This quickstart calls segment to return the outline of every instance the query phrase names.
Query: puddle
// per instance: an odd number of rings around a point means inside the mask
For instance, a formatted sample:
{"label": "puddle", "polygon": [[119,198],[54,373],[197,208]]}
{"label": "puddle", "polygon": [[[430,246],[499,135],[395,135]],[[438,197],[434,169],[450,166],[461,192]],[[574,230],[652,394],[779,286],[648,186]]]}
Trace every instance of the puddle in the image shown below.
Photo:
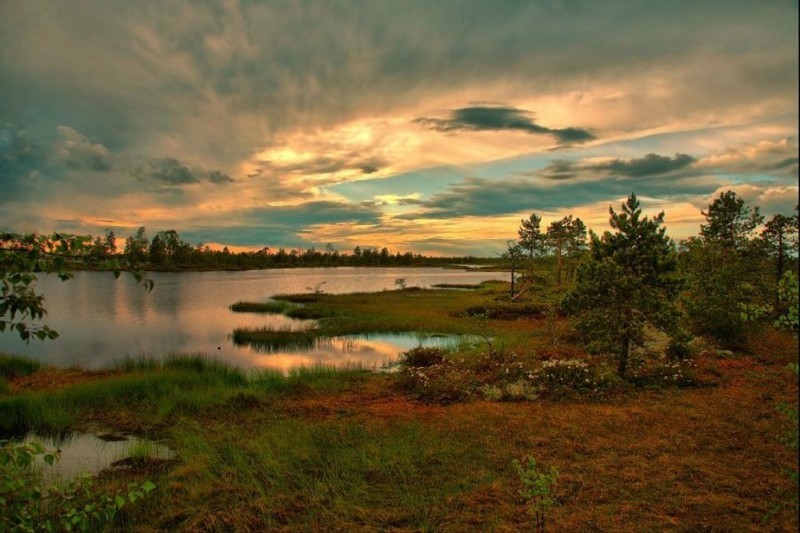
{"label": "puddle", "polygon": [[43,479],[49,482],[67,482],[86,474],[93,475],[110,466],[117,461],[123,460],[135,455],[145,455],[151,458],[167,460],[175,457],[175,453],[167,447],[149,440],[127,435],[109,434],[73,434],[62,439],[56,439],[29,433],[22,442],[39,441],[47,451],[61,450],[54,465],[48,465],[42,460],[41,456],[37,457],[37,466],[41,471]]}

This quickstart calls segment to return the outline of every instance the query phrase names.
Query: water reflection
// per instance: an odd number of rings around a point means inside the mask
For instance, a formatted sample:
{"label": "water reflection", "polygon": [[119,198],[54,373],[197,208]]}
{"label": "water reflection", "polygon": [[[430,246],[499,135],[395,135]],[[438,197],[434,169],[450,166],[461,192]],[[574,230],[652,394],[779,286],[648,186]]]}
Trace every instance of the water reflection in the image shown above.
{"label": "water reflection", "polygon": [[[247,343],[252,351],[249,357],[252,367],[279,369],[285,372],[294,367],[319,365],[336,366],[355,363],[366,369],[378,370],[387,368],[401,353],[418,346],[455,347],[458,343],[470,341],[462,336],[449,336],[406,333],[408,334],[375,334],[328,337],[311,340],[291,347],[282,346],[278,348],[265,343]],[[241,361],[239,365],[244,367],[248,361]]]}
{"label": "water reflection", "polygon": [[115,462],[127,458],[136,453],[145,453],[147,457],[155,459],[170,459],[175,457],[175,453],[164,445],[132,436],[127,436],[111,439],[103,439],[91,434],[73,434],[61,439],[57,439],[30,434],[22,442],[39,441],[46,450],[59,450],[59,459],[52,465],[45,464],[41,456],[37,457],[37,464],[45,480],[50,483],[61,481],[69,481],[85,474],[93,475],[110,466]]}
{"label": "water reflection", "polygon": [[89,369],[107,367],[126,357],[143,355],[158,357],[173,353],[205,353],[217,356],[243,368],[265,367],[286,368],[293,360],[299,364],[341,364],[355,362],[370,366],[392,359],[398,353],[415,345],[404,341],[389,347],[395,340],[363,339],[349,351],[326,350],[316,346],[304,353],[286,351],[267,355],[249,346],[236,346],[229,336],[236,328],[305,328],[311,322],[294,320],[282,316],[234,313],[227,307],[238,301],[264,301],[277,294],[301,293],[323,281],[326,293],[370,292],[393,289],[395,279],[405,278],[408,286],[430,287],[442,283],[475,283],[504,277],[503,273],[492,273],[432,268],[342,268],[282,269],[238,272],[151,273],[157,287],[149,294],[129,276],[124,275],[118,279],[108,272],[78,272],[72,281],[62,282],[55,276],[40,276],[37,289],[45,295],[46,323],[58,331],[61,337],[52,341],[26,343],[12,333],[0,333],[0,352],[28,355],[46,363],[60,366],[79,365]]}

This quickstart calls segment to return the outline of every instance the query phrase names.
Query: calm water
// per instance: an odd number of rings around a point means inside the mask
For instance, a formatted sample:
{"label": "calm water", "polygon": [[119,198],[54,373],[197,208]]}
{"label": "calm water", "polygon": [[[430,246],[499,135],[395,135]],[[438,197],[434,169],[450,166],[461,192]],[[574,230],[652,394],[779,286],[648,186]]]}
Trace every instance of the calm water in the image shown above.
{"label": "calm water", "polygon": [[476,283],[490,279],[502,279],[503,274],[444,269],[372,268],[345,268],[284,269],[229,272],[151,273],[156,288],[149,294],[128,275],[116,279],[108,272],[78,272],[72,280],[63,282],[52,276],[40,276],[37,287],[44,295],[48,313],[45,323],[59,332],[60,337],[51,341],[31,341],[28,345],[13,334],[0,332],[0,352],[29,355],[49,364],[61,366],[79,365],[90,369],[111,366],[115,361],[130,355],[162,356],[171,353],[207,353],[224,359],[242,368],[269,367],[285,369],[298,365],[360,363],[370,367],[378,367],[396,358],[398,353],[424,342],[437,343],[436,339],[421,339],[414,336],[374,336],[367,339],[348,338],[336,339],[303,351],[264,353],[248,346],[235,346],[229,336],[236,327],[291,326],[301,328],[309,323],[272,315],[232,313],[227,307],[238,301],[263,301],[277,294],[310,292],[318,283],[326,293],[370,292],[395,289],[395,279],[405,278],[408,286],[428,287],[440,283]]}
{"label": "calm water", "polygon": [[37,457],[36,464],[45,480],[49,483],[69,481],[85,474],[93,475],[110,466],[115,462],[129,457],[137,447],[145,451],[148,457],[156,459],[172,459],[176,454],[164,445],[128,435],[114,440],[103,440],[94,435],[76,433],[60,440],[29,433],[22,442],[36,441],[42,444],[47,451],[59,450],[57,461],[51,465],[46,464],[41,457]]}

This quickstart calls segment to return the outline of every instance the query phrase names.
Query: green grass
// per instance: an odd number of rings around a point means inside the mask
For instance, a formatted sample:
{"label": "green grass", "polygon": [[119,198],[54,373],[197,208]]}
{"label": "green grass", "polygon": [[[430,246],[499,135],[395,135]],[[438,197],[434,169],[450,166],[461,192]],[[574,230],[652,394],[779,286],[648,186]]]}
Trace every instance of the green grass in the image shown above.
{"label": "green grass", "polygon": [[509,348],[522,348],[529,344],[530,334],[520,335],[520,320],[542,319],[553,304],[554,298],[551,294],[524,304],[507,302],[507,284],[502,282],[484,282],[467,291],[411,288],[373,293],[280,295],[274,298],[279,301],[304,304],[284,313],[291,317],[317,319],[316,327],[299,331],[288,328],[241,328],[234,331],[234,342],[241,345],[248,344],[267,352],[285,349],[300,349],[312,347],[319,338],[348,335],[406,333],[413,332],[464,335],[483,335],[486,326],[473,319],[463,320],[466,315],[486,314],[488,318],[494,321],[491,325],[491,336],[497,338],[497,344]]}
{"label": "green grass", "polygon": [[232,338],[235,345],[249,345],[267,353],[285,349],[308,349],[313,347],[318,339],[324,336],[324,332],[316,328],[303,330],[279,329],[268,327],[255,329],[249,328],[238,328],[234,330]]}
{"label": "green grass", "polygon": [[406,528],[414,530],[432,530],[443,516],[442,504],[476,486],[490,482],[497,474],[483,469],[464,470],[464,464],[477,464],[486,456],[486,450],[467,442],[459,433],[425,426],[417,422],[403,421],[387,425],[368,426],[355,421],[313,421],[281,418],[258,424],[239,437],[234,429],[223,425],[203,429],[190,423],[175,429],[174,438],[187,466],[174,476],[185,489],[172,500],[187,518],[186,529],[211,523],[222,529],[278,529],[302,523],[311,530],[349,529],[355,523],[366,529]]}
{"label": "green grass", "polygon": [[0,378],[11,379],[15,377],[29,375],[35,372],[41,368],[41,363],[28,357],[0,354]]}
{"label": "green grass", "polygon": [[296,308],[298,306],[286,301],[271,300],[264,302],[239,302],[232,304],[229,308],[235,312],[255,313],[274,314],[284,314]]}
{"label": "green grass", "polygon": [[481,284],[469,284],[447,283],[442,283],[438,284],[434,284],[433,287],[443,289],[455,289],[472,290],[480,288]]}
{"label": "green grass", "polygon": [[[707,355],[699,362],[720,372],[718,387],[650,390],[631,388],[607,400],[577,398],[492,403],[473,396],[469,401],[445,406],[417,403],[398,381],[398,374],[375,374],[353,367],[338,370],[321,366],[290,370],[239,370],[197,353],[164,358],[132,358],[120,364],[112,375],[54,390],[0,395],[0,434],[8,427],[42,433],[101,427],[164,440],[179,458],[167,465],[143,461],[142,470],[106,471],[98,479],[100,491],[111,492],[150,478],[158,487],[149,497],[124,510],[116,529],[187,531],[521,531],[531,528],[511,461],[529,455],[561,471],[552,528],[566,531],[703,530],[797,530],[796,512],[784,511],[765,522],[765,517],[783,492],[797,489],[786,480],[785,470],[796,465],[796,452],[783,445],[787,422],[775,406],[797,403],[796,376],[786,376],[782,365],[764,364],[746,355],[734,360]],[[569,343],[567,322],[552,314],[537,320],[513,313],[513,319],[467,317],[466,310],[492,304],[505,309],[508,285],[486,284],[473,291],[404,290],[352,295],[304,295],[304,307],[324,313],[317,333],[388,331],[429,331],[485,335],[499,350],[489,357],[486,344],[442,355],[454,361],[448,368],[474,367],[503,379],[522,364],[572,357],[581,349]],[[787,360],[796,361],[796,338],[760,337],[754,344],[765,361],[784,345]],[[460,380],[465,374],[454,371],[444,376]],[[533,304],[549,303],[547,294]]]}
{"label": "green grass", "polygon": [[344,390],[363,376],[366,372],[355,366],[338,369],[322,366],[294,368],[287,374],[270,370],[256,370],[249,372],[233,367],[223,361],[202,355],[172,355],[162,360],[151,358],[129,358],[118,365],[116,374],[104,380],[81,383],[59,390],[29,392],[0,397],[0,438],[23,434],[32,430],[42,434],[61,434],[80,424],[85,413],[115,413],[132,409],[146,425],[156,427],[164,424],[177,415],[197,413],[209,408],[223,404],[235,396],[244,394],[275,395],[300,392]]}

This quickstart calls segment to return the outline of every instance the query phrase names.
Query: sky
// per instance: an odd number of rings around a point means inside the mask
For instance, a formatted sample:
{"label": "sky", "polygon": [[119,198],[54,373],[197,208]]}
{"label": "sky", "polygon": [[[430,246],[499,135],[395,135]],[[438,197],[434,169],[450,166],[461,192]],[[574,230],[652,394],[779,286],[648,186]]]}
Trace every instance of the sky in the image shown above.
{"label": "sky", "polygon": [[669,0],[539,0],[371,0],[245,1],[1,0],[0,5],[0,230],[102,234],[109,228],[122,238],[145,226],[149,235],[175,228],[187,241],[236,250],[325,247],[348,251],[358,246],[435,255],[496,256],[516,234],[521,220],[537,212],[545,225],[572,213],[598,233],[608,229],[608,211],[635,191],[647,215],[665,211],[667,232],[675,241],[697,233],[707,205],[729,188],[766,214],[792,214],[798,202],[798,5],[796,0]]}

